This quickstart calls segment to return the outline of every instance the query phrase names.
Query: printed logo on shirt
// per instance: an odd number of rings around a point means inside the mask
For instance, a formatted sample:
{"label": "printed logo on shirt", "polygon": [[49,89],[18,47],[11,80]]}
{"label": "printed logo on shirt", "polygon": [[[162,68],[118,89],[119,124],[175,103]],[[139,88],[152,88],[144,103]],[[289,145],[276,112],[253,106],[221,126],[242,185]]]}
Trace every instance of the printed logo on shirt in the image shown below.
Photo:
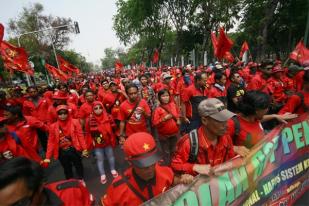
{"label": "printed logo on shirt", "polygon": [[12,159],[14,157],[12,152],[9,150],[7,150],[3,152],[1,156],[6,159]]}

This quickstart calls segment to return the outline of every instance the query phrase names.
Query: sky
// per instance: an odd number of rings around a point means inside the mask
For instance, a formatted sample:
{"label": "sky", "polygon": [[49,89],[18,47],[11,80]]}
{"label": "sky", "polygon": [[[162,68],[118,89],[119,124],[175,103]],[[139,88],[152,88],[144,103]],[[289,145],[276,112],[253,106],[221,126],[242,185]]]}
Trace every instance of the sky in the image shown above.
{"label": "sky", "polygon": [[[100,60],[104,55],[104,49],[110,47],[117,48],[122,46],[116,36],[115,32],[112,28],[113,24],[112,18],[116,13],[117,9],[115,4],[116,0],[0,0],[0,21],[6,28],[8,25],[9,19],[18,17],[21,12],[23,7],[28,7],[32,4],[37,2],[42,4],[44,8],[43,14],[64,17],[69,17],[74,21],[79,22],[80,34],[73,34],[71,37],[71,42],[67,49],[72,49],[86,57],[87,61],[97,64],[100,64]],[[8,39],[9,37],[7,33],[5,33],[4,40]]]}

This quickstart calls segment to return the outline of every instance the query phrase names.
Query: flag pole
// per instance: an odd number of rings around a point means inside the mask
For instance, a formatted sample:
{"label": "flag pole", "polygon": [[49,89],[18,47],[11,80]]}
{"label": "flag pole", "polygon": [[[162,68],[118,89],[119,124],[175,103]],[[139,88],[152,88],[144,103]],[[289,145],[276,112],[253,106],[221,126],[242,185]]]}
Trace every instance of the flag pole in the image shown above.
{"label": "flag pole", "polygon": [[[27,82],[27,86],[31,86],[30,78],[28,74],[25,73],[25,75]],[[20,40],[21,34],[20,37],[19,35],[17,39],[18,41],[18,47],[20,48],[21,47]]]}

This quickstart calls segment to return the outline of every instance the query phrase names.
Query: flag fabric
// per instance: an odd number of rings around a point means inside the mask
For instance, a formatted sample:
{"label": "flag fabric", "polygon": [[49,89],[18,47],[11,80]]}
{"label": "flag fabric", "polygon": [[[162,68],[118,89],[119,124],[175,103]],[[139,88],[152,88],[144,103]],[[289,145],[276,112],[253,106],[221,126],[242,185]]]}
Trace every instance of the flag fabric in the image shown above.
{"label": "flag fabric", "polygon": [[115,63],[115,73],[121,73],[122,71],[123,65],[120,60],[116,60]]}
{"label": "flag fabric", "polygon": [[155,64],[157,64],[159,60],[159,53],[157,49],[155,49],[154,52],[152,62]]}
{"label": "flag fabric", "polygon": [[59,64],[60,69],[64,72],[71,73],[79,74],[80,72],[79,68],[78,68],[75,66],[71,64],[62,57],[59,55],[57,55],[57,57]]}
{"label": "flag fabric", "polygon": [[309,64],[309,51],[304,44],[305,43],[301,40],[296,46],[294,50],[290,53],[289,58],[296,61],[297,62],[303,66],[308,66]]}
{"label": "flag fabric", "polygon": [[211,39],[213,47],[214,54],[216,57],[217,51],[217,47],[218,41],[217,43],[217,38],[214,32],[211,32]]}
{"label": "flag fabric", "polygon": [[240,52],[239,58],[242,58],[244,53],[249,50],[249,47],[247,42],[245,40],[244,43],[242,45]]}
{"label": "flag fabric", "polygon": [[227,51],[224,55],[223,58],[227,60],[228,62],[233,63],[234,61],[234,56],[230,53],[232,52]]}
{"label": "flag fabric", "polygon": [[0,22],[0,45],[2,41],[3,40],[4,32],[4,27]]}
{"label": "flag fabric", "polygon": [[11,72],[14,70],[26,73],[30,75],[33,75],[34,71],[33,70],[29,64],[28,60],[28,56],[25,50],[22,48],[15,47],[15,46],[5,41],[2,41],[0,51],[1,49],[1,54],[4,64],[5,68],[11,71]]}
{"label": "flag fabric", "polygon": [[233,45],[233,41],[226,35],[223,27],[221,27],[219,31],[219,36],[217,44],[217,49],[216,56],[219,60],[223,58],[226,52],[230,51]]}
{"label": "flag fabric", "polygon": [[49,73],[54,77],[52,78],[58,79],[64,82],[68,80],[70,77],[62,71],[49,64],[45,63],[45,67]]}

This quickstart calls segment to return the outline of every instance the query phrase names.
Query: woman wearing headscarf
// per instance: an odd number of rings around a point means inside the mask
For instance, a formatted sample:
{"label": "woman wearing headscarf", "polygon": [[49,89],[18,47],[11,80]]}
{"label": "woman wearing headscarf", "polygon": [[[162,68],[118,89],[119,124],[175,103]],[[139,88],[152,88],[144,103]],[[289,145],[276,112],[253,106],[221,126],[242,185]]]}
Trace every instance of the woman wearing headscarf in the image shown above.
{"label": "woman wearing headscarf", "polygon": [[68,179],[73,178],[73,170],[72,166],[74,166],[77,172],[78,178],[83,179],[83,167],[81,159],[79,152],[83,151],[81,156],[88,157],[88,152],[80,123],[77,119],[73,119],[70,115],[67,105],[58,105],[56,110],[58,117],[57,121],[50,126],[48,143],[45,162],[47,165],[50,161],[50,158],[59,159],[61,164],[64,169],[64,173],[67,180]]}
{"label": "woman wearing headscarf", "polygon": [[92,109],[92,112],[86,120],[85,129],[86,127],[86,135],[87,143],[90,144],[94,151],[97,160],[97,164],[101,177],[101,183],[104,184],[107,182],[106,176],[104,168],[104,157],[108,160],[113,177],[117,177],[119,175],[115,169],[115,158],[113,152],[113,148],[116,143],[116,137],[113,131],[116,126],[111,116],[105,111],[102,103],[98,101],[94,101]]}

